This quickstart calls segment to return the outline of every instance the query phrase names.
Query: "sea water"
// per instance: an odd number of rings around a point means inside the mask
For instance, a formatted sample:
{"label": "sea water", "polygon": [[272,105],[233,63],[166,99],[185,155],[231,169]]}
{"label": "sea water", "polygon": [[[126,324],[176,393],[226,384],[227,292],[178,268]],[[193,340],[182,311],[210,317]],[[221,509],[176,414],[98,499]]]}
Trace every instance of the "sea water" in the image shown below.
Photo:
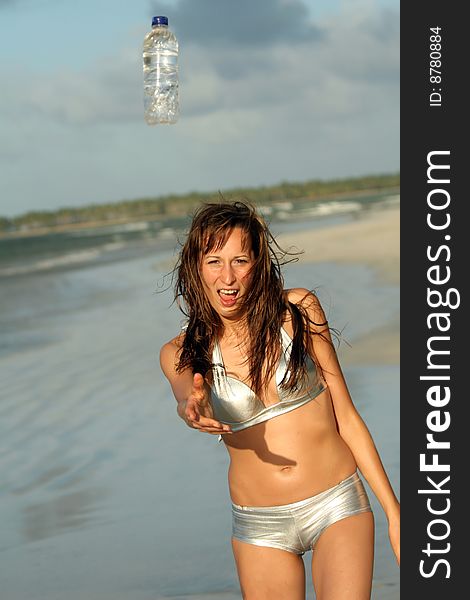
{"label": "sea water", "polygon": [[[164,597],[231,600],[241,598],[230,545],[230,501],[227,485],[228,453],[214,436],[197,435],[176,417],[176,404],[157,363],[159,347],[178,331],[182,317],[173,303],[167,273],[174,260],[175,240],[157,238],[139,248],[125,245],[112,258],[14,274],[3,278],[0,304],[2,394],[0,401],[0,577],[5,600],[154,600]],[[349,341],[389,322],[397,314],[398,287],[379,284],[368,267],[318,264],[286,266],[286,285],[316,288],[331,320]],[[399,494],[398,409],[399,378],[398,366],[363,365],[344,369],[352,395],[375,440],[395,489]],[[398,572],[388,542],[384,515],[370,492],[376,519],[376,556],[373,599],[398,600]],[[309,584],[307,598],[313,598],[309,568],[310,553],[304,556]]]}

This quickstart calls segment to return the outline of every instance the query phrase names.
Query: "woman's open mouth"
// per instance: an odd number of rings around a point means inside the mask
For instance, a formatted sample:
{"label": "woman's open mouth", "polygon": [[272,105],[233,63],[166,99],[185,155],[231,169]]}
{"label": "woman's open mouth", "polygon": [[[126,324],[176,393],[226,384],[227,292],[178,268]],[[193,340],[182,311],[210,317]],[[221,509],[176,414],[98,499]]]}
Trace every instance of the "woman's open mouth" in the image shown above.
{"label": "woman's open mouth", "polygon": [[221,302],[224,307],[229,307],[233,306],[236,302],[239,293],[239,289],[232,289],[226,288],[228,289],[219,289],[218,292]]}

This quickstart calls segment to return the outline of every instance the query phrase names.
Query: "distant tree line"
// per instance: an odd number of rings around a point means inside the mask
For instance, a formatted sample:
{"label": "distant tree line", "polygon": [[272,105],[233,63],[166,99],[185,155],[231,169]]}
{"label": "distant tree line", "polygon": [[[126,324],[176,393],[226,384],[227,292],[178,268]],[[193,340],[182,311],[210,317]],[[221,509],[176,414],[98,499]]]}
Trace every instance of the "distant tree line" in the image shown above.
{"label": "distant tree line", "polygon": [[228,200],[247,199],[256,204],[268,204],[279,201],[304,199],[313,201],[317,199],[340,194],[356,193],[362,191],[380,191],[393,188],[399,188],[401,176],[397,173],[330,180],[312,180],[304,182],[282,182],[276,185],[251,188],[235,188],[223,191],[206,193],[194,192],[178,195],[173,194],[156,197],[136,199],[103,204],[92,204],[87,206],[63,208],[51,211],[31,211],[12,218],[0,217],[0,232],[27,231],[38,229],[59,227],[90,223],[101,223],[147,219],[157,219],[172,216],[179,216],[185,214],[195,206],[205,201],[212,202],[220,201],[221,195]]}

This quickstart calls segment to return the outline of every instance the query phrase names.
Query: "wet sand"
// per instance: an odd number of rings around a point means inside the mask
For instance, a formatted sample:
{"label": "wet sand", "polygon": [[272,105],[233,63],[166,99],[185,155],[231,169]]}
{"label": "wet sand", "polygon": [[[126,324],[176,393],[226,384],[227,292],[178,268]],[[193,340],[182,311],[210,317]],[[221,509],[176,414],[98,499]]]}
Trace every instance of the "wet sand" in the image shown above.
{"label": "wet sand", "polygon": [[[154,268],[172,260],[170,251],[158,255],[25,279],[17,303],[19,324],[27,317],[27,331],[17,330],[16,337],[25,336],[28,345],[0,358],[5,398],[0,406],[0,437],[5,445],[1,463],[4,495],[0,517],[5,525],[0,546],[2,553],[2,589],[7,600],[160,600],[233,600],[241,598],[230,546],[230,503],[226,484],[227,454],[213,437],[196,435],[177,419],[174,400],[158,366],[158,348],[177,331],[182,317],[171,304],[172,292],[155,294],[156,280],[167,271]],[[352,222],[278,237],[283,246],[294,245],[306,250],[299,267],[289,266],[293,286],[319,281],[333,301],[337,323],[352,323],[345,333],[351,347],[343,343],[339,349],[351,391],[373,435],[394,485],[399,491],[398,412],[398,210],[369,210]],[[388,543],[384,516],[372,497],[376,514],[377,537],[373,600],[398,600],[398,574]],[[307,600],[314,598],[309,575]]]}

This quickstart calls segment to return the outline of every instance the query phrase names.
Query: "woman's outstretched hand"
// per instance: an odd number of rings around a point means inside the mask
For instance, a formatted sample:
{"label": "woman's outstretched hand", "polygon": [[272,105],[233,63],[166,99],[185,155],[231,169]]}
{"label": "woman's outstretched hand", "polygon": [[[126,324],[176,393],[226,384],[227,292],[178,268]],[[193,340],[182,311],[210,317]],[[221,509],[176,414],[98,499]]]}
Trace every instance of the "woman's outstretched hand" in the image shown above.
{"label": "woman's outstretched hand", "polygon": [[205,384],[203,376],[199,373],[195,373],[193,379],[192,390],[185,402],[181,402],[178,406],[178,414],[186,423],[190,427],[206,433],[215,434],[222,434],[231,433],[230,426],[221,423],[213,418],[212,408],[209,401],[207,388]]}

